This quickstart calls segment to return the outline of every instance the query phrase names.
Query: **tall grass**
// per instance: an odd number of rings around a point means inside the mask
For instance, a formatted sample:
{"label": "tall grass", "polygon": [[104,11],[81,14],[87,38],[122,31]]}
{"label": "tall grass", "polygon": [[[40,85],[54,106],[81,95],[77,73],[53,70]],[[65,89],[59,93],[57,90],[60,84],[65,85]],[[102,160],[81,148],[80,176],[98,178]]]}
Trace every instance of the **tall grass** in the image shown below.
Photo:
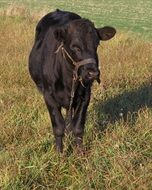
{"label": "tall grass", "polygon": [[118,32],[115,38],[110,41],[102,43],[98,48],[98,52],[101,63],[101,75],[102,85],[94,84],[91,102],[89,106],[84,143],[84,150],[80,151],[76,149],[71,153],[68,151],[69,139],[65,137],[64,141],[65,147],[63,155],[58,155],[54,149],[54,140],[48,114],[42,98],[29,76],[28,71],[28,57],[30,49],[33,43],[34,36],[35,20],[28,18],[2,16],[0,20],[0,66],[1,70],[0,79],[0,139],[0,186],[2,190],[39,189],[69,189],[73,190],[78,189],[82,190],[95,189],[120,190],[124,189],[129,190],[148,190],[152,189],[152,83],[152,43],[137,38],[132,34],[126,34]]}

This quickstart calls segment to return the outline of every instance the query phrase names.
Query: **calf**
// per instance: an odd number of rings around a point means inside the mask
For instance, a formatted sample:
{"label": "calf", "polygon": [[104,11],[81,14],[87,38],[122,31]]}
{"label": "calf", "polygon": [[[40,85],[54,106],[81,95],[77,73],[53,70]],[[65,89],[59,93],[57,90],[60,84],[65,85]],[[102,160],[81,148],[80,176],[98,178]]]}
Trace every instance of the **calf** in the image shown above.
{"label": "calf", "polygon": [[[99,44],[100,40],[109,40],[115,35],[116,31],[115,29],[111,27],[95,28],[94,24],[90,20],[82,18],[78,15],[74,13],[57,10],[52,12],[43,17],[39,22],[36,29],[35,41],[29,57],[29,71],[32,78],[38,88],[42,93],[52,122],[53,131],[55,138],[57,150],[62,153],[63,149],[63,144],[62,140],[64,135],[65,130],[69,125],[69,128],[72,132],[75,138],[76,145],[80,145],[82,142],[87,109],[90,99],[91,87],[94,80],[100,81],[99,77],[100,73],[98,66],[97,48]],[[62,107],[66,109],[68,114],[65,120],[60,110]]]}

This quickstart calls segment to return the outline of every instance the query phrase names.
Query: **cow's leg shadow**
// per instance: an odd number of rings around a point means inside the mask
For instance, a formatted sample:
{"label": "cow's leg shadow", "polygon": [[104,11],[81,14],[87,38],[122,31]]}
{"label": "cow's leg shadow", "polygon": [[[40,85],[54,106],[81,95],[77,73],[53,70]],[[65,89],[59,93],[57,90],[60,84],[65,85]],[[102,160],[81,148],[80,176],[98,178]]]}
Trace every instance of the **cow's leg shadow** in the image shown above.
{"label": "cow's leg shadow", "polygon": [[138,116],[138,110],[145,107],[152,107],[152,83],[150,82],[149,82],[145,84],[134,90],[129,91],[125,91],[121,94],[118,95],[113,98],[110,98],[105,101],[101,101],[97,100],[96,101],[94,105],[93,110],[95,110],[96,120],[95,124],[97,128],[100,132],[104,131],[109,123],[113,124],[115,122],[123,119],[124,122],[129,122],[130,126],[133,126]]}

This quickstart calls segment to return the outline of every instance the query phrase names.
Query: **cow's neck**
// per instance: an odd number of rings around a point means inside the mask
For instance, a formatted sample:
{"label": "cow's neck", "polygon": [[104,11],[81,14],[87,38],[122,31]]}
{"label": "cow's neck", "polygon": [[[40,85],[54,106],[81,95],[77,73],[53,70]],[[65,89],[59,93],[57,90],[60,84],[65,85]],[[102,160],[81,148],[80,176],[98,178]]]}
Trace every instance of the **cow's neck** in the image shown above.
{"label": "cow's neck", "polygon": [[66,91],[67,93],[68,91],[68,95],[70,93],[72,86],[73,74],[74,66],[67,61],[67,60],[63,58],[62,52],[58,52],[56,59],[56,64],[58,64],[59,68],[58,76],[57,80],[59,80],[62,84],[64,87]]}

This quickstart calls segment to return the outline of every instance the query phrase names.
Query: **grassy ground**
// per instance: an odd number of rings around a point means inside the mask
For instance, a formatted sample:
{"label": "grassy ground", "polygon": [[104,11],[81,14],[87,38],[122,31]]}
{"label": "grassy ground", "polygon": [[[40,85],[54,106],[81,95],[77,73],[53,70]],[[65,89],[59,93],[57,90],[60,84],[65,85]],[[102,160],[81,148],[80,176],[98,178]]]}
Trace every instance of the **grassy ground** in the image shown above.
{"label": "grassy ground", "polygon": [[3,1],[4,0],[0,1],[0,7],[5,7],[9,5],[15,4],[16,5],[23,5],[29,8],[33,13],[33,10],[37,10],[41,11],[44,9],[48,11],[50,11],[54,10],[58,8],[65,10],[74,11],[85,17],[89,18],[95,22],[97,26],[108,25],[114,25],[118,30],[118,28],[129,31],[134,31],[149,38],[149,37],[152,38],[151,28],[152,12],[152,1],[150,0],[119,0],[115,1],[111,0],[90,0],[86,1],[76,0],[59,0],[61,1],[55,0],[45,0],[41,1],[37,0],[29,1],[31,0],[7,0]]}
{"label": "grassy ground", "polygon": [[57,190],[61,189],[78,190],[102,189],[109,190],[152,190],[152,53],[152,42],[144,41],[132,35],[121,33],[119,32],[113,40],[102,43],[98,50],[99,56],[101,60],[102,85],[95,84],[88,112],[84,145],[86,150],[82,153],[75,150],[69,155],[68,148],[68,138],[64,138],[65,146],[64,155],[58,155],[53,148],[54,140],[48,114],[42,98],[29,76],[27,65],[29,52],[33,42],[35,24],[35,20],[28,18],[19,18],[1,17],[0,22],[0,66],[1,70],[0,79],[0,132],[0,188],[4,190],[25,190],[34,189],[38,190],[49,189]]}

